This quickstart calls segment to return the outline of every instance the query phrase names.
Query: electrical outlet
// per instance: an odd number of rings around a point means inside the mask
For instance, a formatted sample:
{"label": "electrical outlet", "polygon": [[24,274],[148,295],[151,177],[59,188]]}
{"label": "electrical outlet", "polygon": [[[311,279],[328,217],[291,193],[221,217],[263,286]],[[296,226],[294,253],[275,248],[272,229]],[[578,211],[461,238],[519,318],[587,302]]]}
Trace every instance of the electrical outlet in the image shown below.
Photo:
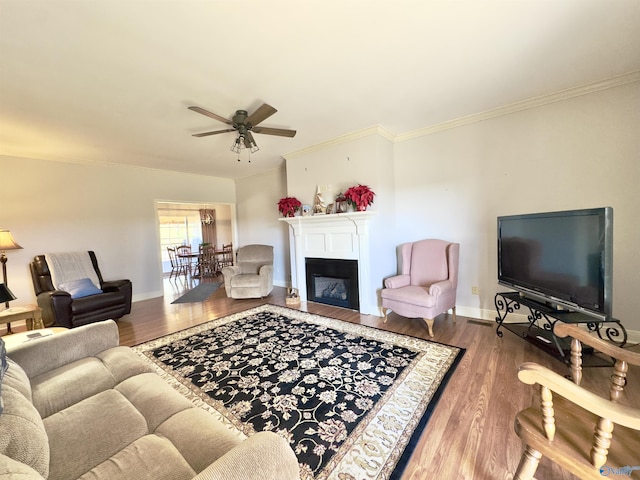
{"label": "electrical outlet", "polygon": [[477,286],[472,286],[471,289],[472,294],[475,295],[479,295],[479,291]]}

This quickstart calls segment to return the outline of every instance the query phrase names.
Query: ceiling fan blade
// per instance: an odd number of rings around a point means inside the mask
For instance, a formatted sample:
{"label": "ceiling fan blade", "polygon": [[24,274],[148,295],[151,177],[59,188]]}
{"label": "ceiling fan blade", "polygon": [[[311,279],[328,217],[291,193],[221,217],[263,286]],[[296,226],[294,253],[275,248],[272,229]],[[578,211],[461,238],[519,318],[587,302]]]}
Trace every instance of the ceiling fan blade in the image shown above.
{"label": "ceiling fan blade", "polygon": [[298,131],[293,130],[274,128],[260,127],[256,127],[252,129],[253,132],[262,134],[282,136],[289,137],[294,137]]}
{"label": "ceiling fan blade", "polygon": [[217,120],[226,124],[232,125],[232,122],[230,120],[216,114],[208,111],[200,107],[194,106],[190,106],[189,109],[196,112]]}
{"label": "ceiling fan blade", "polygon": [[246,119],[246,123],[255,126],[277,112],[277,110],[271,106],[265,103],[254,112]]}
{"label": "ceiling fan blade", "polygon": [[236,130],[234,129],[226,129],[224,130],[214,131],[201,133],[193,134],[194,137],[201,137],[213,135],[230,132],[234,132]]}

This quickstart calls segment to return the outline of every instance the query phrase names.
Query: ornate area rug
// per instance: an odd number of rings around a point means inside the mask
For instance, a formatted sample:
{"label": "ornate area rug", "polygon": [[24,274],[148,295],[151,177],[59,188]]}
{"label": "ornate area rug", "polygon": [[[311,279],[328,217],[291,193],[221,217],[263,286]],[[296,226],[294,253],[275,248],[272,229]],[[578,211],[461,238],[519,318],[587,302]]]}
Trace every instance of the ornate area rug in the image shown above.
{"label": "ornate area rug", "polygon": [[453,370],[464,353],[462,349],[273,305],[265,305],[191,328],[133,348],[156,366],[159,373],[185,395],[220,418],[229,428],[239,430],[248,436],[258,431],[271,430],[288,439],[299,460],[302,480],[321,479],[351,480],[399,478],[420,435]]}

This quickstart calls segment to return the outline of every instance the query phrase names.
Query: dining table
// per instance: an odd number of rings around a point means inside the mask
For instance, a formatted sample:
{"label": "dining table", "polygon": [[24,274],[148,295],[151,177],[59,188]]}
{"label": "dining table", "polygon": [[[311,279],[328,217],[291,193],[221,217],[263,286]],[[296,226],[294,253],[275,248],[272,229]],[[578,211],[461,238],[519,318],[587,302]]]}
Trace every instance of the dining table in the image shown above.
{"label": "dining table", "polygon": [[188,266],[187,270],[192,277],[204,277],[207,273],[215,275],[221,272],[220,263],[221,263],[218,259],[223,257],[226,252],[222,249],[217,249],[212,252],[214,265],[211,269],[210,261],[206,260],[205,252],[201,251],[197,253],[183,253],[177,254],[178,258],[186,260],[188,262]]}

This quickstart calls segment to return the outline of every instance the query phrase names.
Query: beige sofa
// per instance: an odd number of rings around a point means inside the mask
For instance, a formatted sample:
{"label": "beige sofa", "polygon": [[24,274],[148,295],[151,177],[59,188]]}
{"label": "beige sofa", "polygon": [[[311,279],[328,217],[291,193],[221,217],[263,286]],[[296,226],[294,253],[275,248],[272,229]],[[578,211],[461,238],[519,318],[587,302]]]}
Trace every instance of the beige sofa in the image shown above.
{"label": "beige sofa", "polygon": [[117,325],[110,319],[18,345],[7,352],[6,367],[0,366],[2,412],[0,416],[0,478],[66,480],[70,479],[201,480],[299,479],[298,460],[286,441],[274,433],[262,432],[247,438],[227,428],[210,413],[198,407],[181,395],[153,371],[153,367],[127,347],[120,347]]}

